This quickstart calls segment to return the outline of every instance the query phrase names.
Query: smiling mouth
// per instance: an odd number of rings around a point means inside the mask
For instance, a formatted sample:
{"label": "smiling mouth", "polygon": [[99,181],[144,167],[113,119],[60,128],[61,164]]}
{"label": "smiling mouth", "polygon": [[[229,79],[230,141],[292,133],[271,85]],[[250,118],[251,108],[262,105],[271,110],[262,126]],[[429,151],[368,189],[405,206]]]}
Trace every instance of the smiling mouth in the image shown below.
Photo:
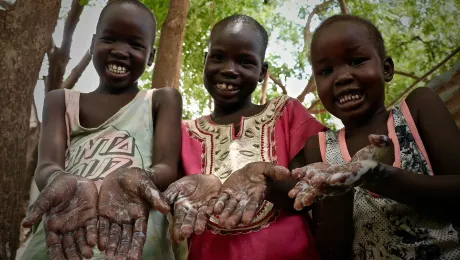
{"label": "smiling mouth", "polygon": [[216,83],[216,86],[219,90],[224,91],[230,91],[228,92],[238,91],[239,89],[238,87],[231,84],[222,83],[218,83],[217,85]]}
{"label": "smiling mouth", "polygon": [[337,101],[340,105],[344,105],[357,103],[362,100],[364,95],[362,94],[358,91],[352,91],[354,92],[349,92],[341,95],[337,97]]}
{"label": "smiling mouth", "polygon": [[108,71],[116,75],[120,75],[120,76],[128,74],[130,72],[128,68],[122,65],[118,65],[114,63],[111,63],[106,66],[106,67]]}

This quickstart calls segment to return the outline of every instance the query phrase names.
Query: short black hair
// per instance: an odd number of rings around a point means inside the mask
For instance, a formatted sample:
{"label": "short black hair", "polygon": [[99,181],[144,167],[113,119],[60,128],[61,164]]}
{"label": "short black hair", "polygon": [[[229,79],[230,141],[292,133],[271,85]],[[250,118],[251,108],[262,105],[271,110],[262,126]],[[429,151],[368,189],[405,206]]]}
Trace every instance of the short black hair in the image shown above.
{"label": "short black hair", "polygon": [[315,39],[315,37],[318,33],[334,23],[344,21],[349,21],[358,23],[364,25],[367,29],[378,53],[379,57],[383,60],[386,56],[386,51],[384,41],[381,33],[378,29],[373,23],[366,19],[355,15],[345,14],[338,14],[328,18],[320,24],[313,34],[312,39],[312,44]]}
{"label": "short black hair", "polygon": [[143,9],[149,13],[151,18],[153,35],[153,39],[155,39],[157,27],[156,26],[157,24],[156,19],[152,11],[145,5],[141,2],[137,0],[109,0],[109,1],[105,7],[103,8],[101,12],[97,23],[96,30],[98,30],[100,25],[100,21],[101,21],[104,15],[111,6],[125,4],[132,4]]}
{"label": "short black hair", "polygon": [[268,34],[264,27],[256,20],[250,16],[239,14],[234,14],[223,19],[216,23],[211,31],[211,38],[213,34],[217,29],[225,28],[230,25],[233,25],[238,23],[242,23],[247,26],[256,31],[259,37],[262,48],[261,59],[264,60],[265,54],[267,48],[268,42]]}

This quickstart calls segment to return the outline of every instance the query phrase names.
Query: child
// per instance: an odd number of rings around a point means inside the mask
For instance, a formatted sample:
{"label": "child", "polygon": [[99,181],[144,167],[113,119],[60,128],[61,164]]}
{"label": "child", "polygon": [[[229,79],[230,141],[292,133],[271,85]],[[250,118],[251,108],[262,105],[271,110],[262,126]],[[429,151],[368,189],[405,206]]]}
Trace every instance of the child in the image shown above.
{"label": "child", "polygon": [[[214,110],[210,115],[184,122],[182,136],[182,165],[187,176],[172,184],[163,194],[175,203],[175,211],[174,238],[188,238],[193,232],[198,233],[189,238],[189,259],[239,259],[318,259],[305,215],[296,214],[276,207],[270,201],[263,201],[254,221],[248,225],[240,225],[236,226],[237,222],[221,223],[213,216],[208,223],[208,228],[205,232],[207,202],[217,195],[222,182],[226,186],[232,178],[233,187],[245,184],[250,177],[258,178],[276,164],[292,168],[303,166],[302,143],[324,128],[297,100],[283,96],[276,98],[263,105],[255,105],[250,99],[258,83],[264,79],[268,66],[264,61],[268,38],[267,33],[263,27],[251,17],[240,15],[233,15],[218,22],[212,29],[204,71],[204,85],[214,101]],[[283,194],[286,198],[288,189],[284,188],[280,194],[281,187],[267,188],[267,197]],[[263,179],[262,189],[271,181]],[[233,180],[246,176],[239,182]]]}
{"label": "child", "polygon": [[181,96],[175,89],[139,90],[137,81],[144,71],[147,64],[151,65],[153,60],[156,23],[154,16],[148,8],[136,0],[112,0],[101,12],[91,48],[94,66],[100,78],[99,86],[95,91],[87,94],[65,90],[52,91],[46,96],[43,115],[43,129],[40,142],[39,159],[36,175],[36,182],[41,194],[30,210],[23,226],[30,226],[45,216],[24,254],[23,259],[48,259],[46,252],[48,247],[50,259],[80,259],[80,254],[86,258],[100,259],[105,255],[97,251],[93,254],[91,247],[95,246],[97,237],[96,222],[99,217],[99,250],[104,251],[107,258],[116,257],[140,260],[142,252],[150,259],[173,259],[169,240],[166,217],[158,211],[149,211],[151,207],[164,213],[169,211],[169,206],[162,198],[158,190],[163,190],[177,178],[177,166],[180,154]]}
{"label": "child", "polygon": [[[459,171],[460,167],[460,132],[440,98],[428,88],[417,88],[402,103],[387,111],[384,105],[385,82],[391,81],[394,73],[393,60],[386,55],[383,38],[375,25],[364,19],[349,15],[336,15],[324,21],[315,32],[311,44],[311,59],[319,96],[325,108],[342,121],[345,127],[337,132],[327,131],[311,138],[305,146],[305,150],[308,166],[292,174],[303,180],[289,193],[292,197],[297,196],[295,206],[300,209],[309,202],[315,194],[328,194],[328,189],[339,179],[351,186],[361,185],[345,195],[325,199],[313,208],[313,216],[316,226],[316,240],[323,257],[329,259],[344,259],[352,252],[353,259],[460,259],[459,232],[453,228],[452,222],[459,219],[460,183]],[[322,170],[330,165],[341,165],[349,162],[354,154],[369,143],[368,138],[370,134],[388,135],[393,144],[380,163],[368,164],[355,158],[354,169],[331,175]],[[360,178],[354,175],[367,172]]]}

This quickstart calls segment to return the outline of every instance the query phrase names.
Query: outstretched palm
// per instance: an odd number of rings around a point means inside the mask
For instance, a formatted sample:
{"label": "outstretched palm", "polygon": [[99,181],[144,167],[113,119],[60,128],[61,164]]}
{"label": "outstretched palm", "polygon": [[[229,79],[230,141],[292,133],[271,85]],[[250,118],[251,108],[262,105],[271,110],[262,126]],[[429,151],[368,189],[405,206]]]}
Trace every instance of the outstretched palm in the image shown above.
{"label": "outstretched palm", "polygon": [[173,237],[176,242],[184,239],[190,237],[193,232],[200,234],[204,232],[209,217],[206,215],[208,202],[212,199],[216,197],[221,186],[221,182],[216,176],[212,175],[196,174],[184,177],[171,184],[164,193],[164,196],[168,199],[170,203],[174,203],[174,226]]}
{"label": "outstretched palm", "polygon": [[314,163],[301,168],[296,169],[292,171],[292,175],[295,179],[300,180],[296,185],[289,193],[289,197],[296,198],[294,204],[295,209],[300,210],[304,207],[312,204],[315,199],[320,199],[327,196],[332,196],[342,194],[372,179],[372,172],[383,158],[391,142],[387,136],[381,135],[370,135],[369,140],[371,144],[361,149],[355,154],[350,162],[342,165],[331,165],[323,163]]}
{"label": "outstretched palm", "polygon": [[99,241],[98,246],[101,251],[107,250],[105,253],[108,258],[115,257],[133,259],[140,259],[141,257],[146,235],[149,210],[153,208],[163,213],[169,212],[169,206],[145,171],[139,168],[124,168],[109,174],[103,181],[101,185],[98,204],[99,218]]}
{"label": "outstretched palm", "polygon": [[65,173],[62,173],[54,178],[42,191],[35,202],[29,209],[28,214],[23,223],[23,227],[30,227],[43,217],[47,245],[49,254],[51,259],[80,259],[79,254],[87,258],[91,258],[93,254],[91,248],[96,244],[97,236],[97,188],[93,181],[85,178]]}
{"label": "outstretched palm", "polygon": [[268,180],[280,180],[290,178],[290,174],[288,169],[284,167],[275,165],[267,162],[255,162],[247,165],[241,169],[233,172],[227,180],[223,184],[219,192],[219,196],[217,200],[211,200],[210,205],[213,209],[213,213],[219,215],[219,225],[223,226],[230,229],[241,223],[247,225],[253,220],[266,195],[266,189]]}

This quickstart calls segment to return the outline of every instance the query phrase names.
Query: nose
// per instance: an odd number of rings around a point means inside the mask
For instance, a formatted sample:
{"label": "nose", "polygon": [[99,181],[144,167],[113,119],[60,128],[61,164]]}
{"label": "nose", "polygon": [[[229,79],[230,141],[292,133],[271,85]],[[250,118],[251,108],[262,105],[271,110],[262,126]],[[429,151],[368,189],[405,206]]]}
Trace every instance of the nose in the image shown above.
{"label": "nose", "polygon": [[234,79],[238,77],[238,73],[236,69],[235,63],[232,61],[227,61],[222,68],[220,73],[225,77],[227,78]]}
{"label": "nose", "polygon": [[128,50],[128,46],[126,46],[126,44],[121,43],[116,43],[110,53],[114,56],[119,59],[124,59],[128,58],[129,55]]}
{"label": "nose", "polygon": [[348,67],[342,67],[336,71],[336,76],[334,80],[334,85],[338,86],[347,85],[354,82],[354,79]]}

